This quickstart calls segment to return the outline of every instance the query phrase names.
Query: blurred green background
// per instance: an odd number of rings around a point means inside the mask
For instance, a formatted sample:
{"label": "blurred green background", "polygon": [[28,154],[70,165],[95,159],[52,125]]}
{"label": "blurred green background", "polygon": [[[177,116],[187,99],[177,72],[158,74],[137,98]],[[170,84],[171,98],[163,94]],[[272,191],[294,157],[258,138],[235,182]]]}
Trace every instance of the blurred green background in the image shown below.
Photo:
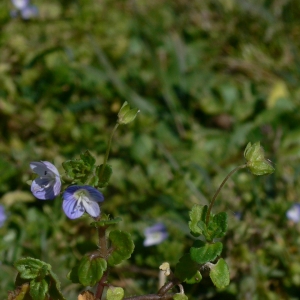
{"label": "blurred green background", "polygon": [[[4,205],[8,218],[0,230],[0,299],[6,299],[8,290],[13,290],[16,272],[12,265],[17,258],[31,256],[49,262],[60,279],[66,299],[76,299],[82,287],[71,283],[65,276],[83,254],[96,248],[95,230],[89,226],[88,216],[75,221],[67,220],[61,209],[61,198],[54,201],[38,201],[33,198],[27,181],[33,179],[28,162],[43,160],[51,161],[62,171],[61,164],[64,160],[78,157],[80,152],[89,149],[102,163],[109,135],[116,121],[116,115],[124,100],[141,110],[136,120],[127,126],[121,126],[116,132],[109,161],[114,172],[109,186],[102,190],[106,198],[101,211],[124,218],[119,227],[130,232],[137,246],[130,261],[111,271],[111,283],[125,288],[127,295],[154,293],[157,289],[159,264],[168,260],[173,267],[193,241],[188,228],[188,210],[196,203],[206,204],[229,171],[244,162],[243,151],[248,142],[260,141],[277,170],[272,176],[255,177],[245,170],[235,174],[220,193],[214,212],[225,210],[229,215],[229,231],[224,240],[225,248],[223,255],[230,267],[231,285],[224,290],[218,292],[206,275],[199,285],[184,286],[189,299],[299,299],[300,279],[300,225],[287,220],[286,211],[299,200],[300,118],[300,2],[296,0],[174,0],[104,0],[50,1],[34,0],[40,15],[28,21],[11,17],[12,4],[8,1],[0,1],[0,204]],[[143,229],[159,221],[165,223],[171,236],[161,244],[147,248],[143,247]]]}

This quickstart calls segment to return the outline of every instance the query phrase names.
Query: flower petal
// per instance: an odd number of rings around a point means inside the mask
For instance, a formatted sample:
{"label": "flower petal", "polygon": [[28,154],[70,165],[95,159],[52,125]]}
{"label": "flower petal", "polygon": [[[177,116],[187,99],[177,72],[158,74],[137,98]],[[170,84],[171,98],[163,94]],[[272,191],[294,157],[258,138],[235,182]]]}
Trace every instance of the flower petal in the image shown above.
{"label": "flower petal", "polygon": [[33,171],[40,176],[33,181],[31,187],[32,192],[35,197],[41,200],[51,200],[58,196],[60,192],[61,186],[61,182],[59,173],[55,166],[49,162],[45,161],[39,162],[31,162],[30,167]]}
{"label": "flower petal", "polygon": [[46,165],[42,162],[31,162],[30,164],[30,168],[31,168],[33,172],[41,176],[44,176],[48,169]]}
{"label": "flower petal", "polygon": [[145,235],[157,232],[166,232],[167,230],[164,224],[162,223],[157,223],[150,227],[147,227],[144,232]]}
{"label": "flower petal", "polygon": [[18,9],[20,10],[24,9],[27,5],[28,7],[29,1],[29,0],[11,0],[12,4]]}
{"label": "flower petal", "polygon": [[[43,185],[40,184],[45,182],[45,180],[37,178],[37,179],[32,182],[31,189],[32,194],[37,198],[41,200],[53,200],[59,193],[59,191],[57,195],[53,188],[53,185],[50,184],[48,180],[45,185],[46,187],[47,185],[49,186],[45,188]],[[60,187],[59,190],[60,192]]]}
{"label": "flower petal", "polygon": [[77,200],[74,197],[72,193],[70,193],[67,191],[69,188],[64,192],[63,197],[64,198],[63,205],[63,209],[68,218],[73,219],[74,219],[78,218],[82,216],[84,212],[84,208],[82,204],[78,204]]}
{"label": "flower petal", "polygon": [[55,175],[59,177],[60,176],[58,171],[56,167],[51,163],[47,161],[43,161],[39,162],[31,162],[30,164],[30,168],[37,174],[41,176],[44,176],[47,175],[50,171],[51,175]]}
{"label": "flower petal", "polygon": [[287,212],[286,215],[288,219],[294,221],[296,223],[298,223],[300,220],[300,204],[296,203],[298,204],[294,204]]}
{"label": "flower petal", "polygon": [[145,247],[154,245],[159,244],[165,240],[168,236],[168,233],[166,228],[164,224],[162,223],[157,223],[150,227],[147,227],[144,231],[145,237],[146,237],[143,244]]}
{"label": "flower petal", "polygon": [[90,202],[84,201],[83,200],[83,205],[87,213],[93,217],[98,217],[100,214],[100,208],[98,203],[94,201],[88,201]]}
{"label": "flower petal", "polygon": [[87,185],[81,186],[78,185],[68,186],[63,195],[63,209],[66,214],[69,218],[74,219],[80,217],[85,211],[93,217],[96,217],[100,215],[100,208],[98,202],[104,201],[104,198],[101,192],[96,189],[92,187]]}
{"label": "flower petal", "polygon": [[147,236],[143,244],[143,245],[147,247],[148,246],[156,245],[161,243],[162,242],[168,237],[168,233],[166,232],[157,232],[147,235]]}
{"label": "flower petal", "polygon": [[102,193],[95,188],[92,187],[87,185],[83,185],[85,186],[81,186],[81,188],[87,190],[89,194],[89,197],[88,198],[92,201],[98,202],[102,202],[104,201],[104,197]]}
{"label": "flower petal", "polygon": [[47,161],[42,161],[42,163],[46,166],[48,170],[52,171],[55,175],[60,176],[60,175],[56,167],[51,163]]}
{"label": "flower petal", "polygon": [[35,17],[38,16],[38,11],[37,7],[33,5],[28,5],[30,6],[27,6],[21,10],[21,17],[25,20],[27,20]]}
{"label": "flower petal", "polygon": [[2,227],[7,218],[5,211],[4,206],[0,205],[0,227]]}

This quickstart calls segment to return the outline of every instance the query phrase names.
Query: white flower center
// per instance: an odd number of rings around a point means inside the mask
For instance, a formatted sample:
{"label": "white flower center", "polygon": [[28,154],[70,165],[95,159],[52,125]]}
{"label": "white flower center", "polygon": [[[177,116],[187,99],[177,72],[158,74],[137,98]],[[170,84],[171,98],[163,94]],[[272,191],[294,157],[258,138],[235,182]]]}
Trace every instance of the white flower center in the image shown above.
{"label": "white flower center", "polygon": [[85,204],[89,205],[91,202],[90,198],[89,200],[90,195],[88,191],[84,189],[78,189],[74,194],[74,198],[76,199],[77,203],[76,207],[75,207],[74,211],[81,210],[79,211],[83,211],[85,210],[84,208]]}

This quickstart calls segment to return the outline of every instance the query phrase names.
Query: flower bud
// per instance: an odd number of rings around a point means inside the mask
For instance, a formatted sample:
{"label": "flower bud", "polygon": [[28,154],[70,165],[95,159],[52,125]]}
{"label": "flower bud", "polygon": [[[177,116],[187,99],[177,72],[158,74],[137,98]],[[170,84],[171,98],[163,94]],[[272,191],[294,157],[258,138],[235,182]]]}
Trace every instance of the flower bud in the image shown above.
{"label": "flower bud", "polygon": [[164,272],[165,276],[169,276],[171,273],[170,264],[167,262],[165,262],[161,264],[159,268],[160,270]]}
{"label": "flower bud", "polygon": [[264,175],[273,173],[275,170],[271,164],[269,160],[265,159],[264,155],[264,151],[262,147],[260,146],[260,142],[258,142],[253,144],[249,143],[248,144],[244,152],[244,157],[246,158],[247,162],[247,166],[253,175]]}
{"label": "flower bud", "polygon": [[118,123],[121,124],[127,124],[133,121],[136,117],[139,110],[136,108],[131,109],[128,103],[126,102],[125,101],[121,108],[118,114]]}

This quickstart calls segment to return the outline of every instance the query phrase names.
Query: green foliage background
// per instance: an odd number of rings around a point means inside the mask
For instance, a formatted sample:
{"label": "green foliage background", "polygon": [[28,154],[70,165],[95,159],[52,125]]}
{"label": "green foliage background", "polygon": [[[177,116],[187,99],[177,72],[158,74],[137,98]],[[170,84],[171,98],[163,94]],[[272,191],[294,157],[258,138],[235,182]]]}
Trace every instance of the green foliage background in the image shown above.
{"label": "green foliage background", "polygon": [[[124,100],[141,111],[134,123],[119,128],[115,135],[109,162],[114,167],[110,185],[102,190],[106,198],[102,211],[124,218],[118,228],[130,232],[137,246],[130,262],[111,271],[112,283],[124,287],[127,295],[155,292],[157,287],[158,266],[167,259],[173,266],[192,243],[188,227],[188,210],[196,203],[206,204],[227,173],[243,161],[243,150],[247,143],[260,141],[276,168],[274,175],[256,178],[245,170],[234,176],[225,187],[218,199],[215,211],[226,210],[229,214],[229,233],[225,237],[225,250],[223,256],[230,266],[231,284],[226,290],[216,291],[208,276],[195,286],[186,286],[186,294],[193,299],[298,299],[300,283],[300,225],[286,220],[286,210],[299,199],[300,117],[300,38],[300,2],[296,0],[213,0],[139,1],[131,0],[49,1],[35,0],[40,15],[33,20],[10,19],[10,11],[13,7],[9,1],[0,1],[1,49],[0,66],[0,198],[8,213],[8,220],[0,230],[0,298],[6,298],[8,290],[12,290],[16,272],[11,264],[20,257],[31,256],[49,262],[60,279],[66,299],[76,299],[81,287],[70,283],[66,275],[84,253],[95,249],[95,232],[86,216],[76,221],[67,220],[61,209],[61,200],[39,202],[32,197],[27,181],[32,179],[29,161],[50,160],[62,171],[61,164],[64,160],[78,157],[80,152],[89,149],[97,158],[97,163],[102,163],[109,135],[116,120],[116,115]],[[171,236],[162,245],[143,248],[143,228],[163,220]]]}

